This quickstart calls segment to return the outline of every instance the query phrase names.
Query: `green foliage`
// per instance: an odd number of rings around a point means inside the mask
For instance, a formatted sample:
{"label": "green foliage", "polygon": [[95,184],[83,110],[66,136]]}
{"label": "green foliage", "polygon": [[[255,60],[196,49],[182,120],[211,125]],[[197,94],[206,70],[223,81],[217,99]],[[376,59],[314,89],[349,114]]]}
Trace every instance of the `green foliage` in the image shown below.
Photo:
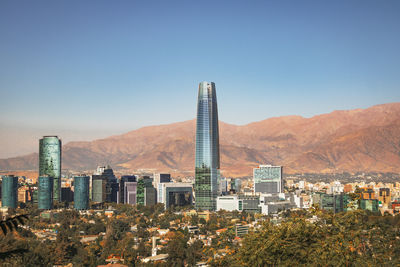
{"label": "green foliage", "polygon": [[117,219],[115,219],[111,221],[109,225],[111,226],[112,230],[112,238],[117,241],[117,240],[121,240],[122,238],[126,233],[129,229],[129,223],[125,221]]}
{"label": "green foliage", "polygon": [[203,244],[200,240],[196,240],[193,244],[188,247],[186,251],[186,263],[190,266],[195,266],[196,263],[202,259],[203,254],[202,252]]}
{"label": "green foliage", "polygon": [[198,215],[197,217],[197,213],[196,215],[192,215],[190,218],[190,221],[191,225],[195,225],[199,224],[200,221]]}
{"label": "green foliage", "polygon": [[186,253],[185,252],[187,248],[187,240],[182,233],[178,232],[176,232],[174,236],[169,242],[167,248],[167,252],[169,256],[168,259],[168,265],[171,266],[184,266],[184,262],[186,257]]}
{"label": "green foliage", "polygon": [[188,233],[178,231],[173,233],[173,237],[171,239],[168,243],[166,250],[169,256],[167,262],[167,266],[195,266],[196,262],[200,260],[203,256],[202,252],[203,244],[202,242],[198,240],[194,242],[190,245],[188,243],[189,237]]}
{"label": "green foliage", "polygon": [[[184,218],[182,214],[169,209],[165,211],[163,205],[156,205],[151,207],[120,204],[112,204],[116,209],[115,215],[109,219],[103,215],[85,215],[73,210],[65,210],[55,214],[49,219],[41,219],[35,205],[27,205],[30,213],[27,223],[30,228],[20,228],[5,235],[0,236],[0,266],[50,266],[71,263],[75,266],[95,266],[106,263],[105,259],[111,254],[122,256],[128,266],[142,266],[140,259],[151,255],[151,244],[148,239],[155,233],[147,230],[151,227],[169,228],[169,243],[158,253],[168,253],[170,256],[165,266],[194,266],[197,262],[209,259],[212,266],[290,266],[296,265],[311,266],[395,266],[399,264],[400,248],[400,216],[383,216],[360,210],[344,213],[334,214],[316,209],[308,211],[300,210],[281,213],[286,217],[280,224],[273,224],[266,220],[261,228],[249,233],[240,246],[235,239],[234,223],[251,222],[263,216],[240,212],[232,212],[220,211],[211,215],[208,222],[195,216]],[[173,230],[169,225],[171,221],[184,222],[199,226],[201,234],[213,235],[212,245],[203,247],[203,241],[190,239],[195,236],[186,230]],[[29,229],[47,229],[48,233],[57,231],[56,240],[39,240]],[[85,235],[90,234],[96,235],[102,232],[106,233],[93,242],[82,244],[80,234],[83,230]],[[131,232],[129,227],[137,225],[137,232]],[[228,228],[217,235],[216,229]]]}
{"label": "green foliage", "polygon": [[52,256],[47,252],[51,249],[48,242],[42,242],[35,240],[29,240],[28,242],[17,239],[11,233],[0,240],[0,258],[1,266],[52,266],[54,262]]}
{"label": "green foliage", "polygon": [[75,227],[70,227],[71,224],[69,224],[64,220],[61,225],[57,229],[58,233],[57,234],[57,238],[53,248],[56,256],[56,263],[62,264],[67,263],[75,256],[80,249],[82,249],[82,245],[79,240],[76,229]]}
{"label": "green foliage", "polygon": [[393,266],[400,263],[400,239],[398,228],[393,227],[393,222],[399,220],[392,217],[381,217],[369,216],[365,211],[356,211],[339,214],[319,213],[317,223],[310,223],[306,217],[293,216],[278,225],[266,222],[259,231],[253,232],[246,236],[236,254],[229,255],[213,261],[213,266],[222,266],[228,263],[232,266],[291,266],[295,265],[324,266]]}

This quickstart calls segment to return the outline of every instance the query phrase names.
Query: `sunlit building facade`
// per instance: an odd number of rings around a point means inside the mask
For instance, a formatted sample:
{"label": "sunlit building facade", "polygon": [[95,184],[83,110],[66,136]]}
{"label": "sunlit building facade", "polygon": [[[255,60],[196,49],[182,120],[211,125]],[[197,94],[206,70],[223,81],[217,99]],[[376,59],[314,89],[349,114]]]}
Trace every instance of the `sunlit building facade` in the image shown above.
{"label": "sunlit building facade", "polygon": [[136,204],[137,196],[136,197],[137,191],[137,182],[125,182],[124,185],[124,203],[126,204],[130,204],[134,205]]}
{"label": "sunlit building facade", "polygon": [[39,176],[44,176],[46,175],[54,178],[53,189],[53,199],[61,202],[61,150],[62,144],[60,139],[56,136],[44,136],[39,142]]}
{"label": "sunlit building facade", "polygon": [[254,188],[254,192],[259,193],[282,193],[283,191],[282,166],[261,165],[257,168],[253,168]]}
{"label": "sunlit building facade", "polygon": [[216,92],[215,84],[212,82],[201,82],[199,85],[197,111],[196,134],[196,143],[195,176],[195,205],[196,209],[207,210],[216,210],[216,199],[218,195],[218,181],[220,165],[219,137],[218,116]]}

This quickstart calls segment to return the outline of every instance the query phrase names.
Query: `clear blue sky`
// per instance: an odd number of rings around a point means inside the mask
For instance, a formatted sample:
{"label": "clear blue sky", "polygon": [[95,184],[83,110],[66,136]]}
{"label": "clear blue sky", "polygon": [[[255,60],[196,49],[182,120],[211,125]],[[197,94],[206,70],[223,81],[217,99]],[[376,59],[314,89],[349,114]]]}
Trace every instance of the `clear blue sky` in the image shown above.
{"label": "clear blue sky", "polygon": [[198,82],[205,80],[216,82],[220,120],[235,124],[243,124],[276,116],[297,114],[307,117],[340,109],[364,108],[377,104],[400,101],[400,1],[345,0],[341,1],[148,1],[86,1],[82,0],[22,1],[1,0],[0,5],[0,136],[1,158],[37,150],[37,137],[48,134],[58,134],[65,140],[88,140],[135,129],[143,126],[187,120],[195,117]]}

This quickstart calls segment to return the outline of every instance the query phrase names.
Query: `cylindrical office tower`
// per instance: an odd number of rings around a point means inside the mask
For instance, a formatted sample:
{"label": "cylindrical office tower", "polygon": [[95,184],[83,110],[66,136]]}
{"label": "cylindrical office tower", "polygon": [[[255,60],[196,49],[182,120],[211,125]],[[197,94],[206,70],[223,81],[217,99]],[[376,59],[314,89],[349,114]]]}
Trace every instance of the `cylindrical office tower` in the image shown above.
{"label": "cylindrical office tower", "polygon": [[89,207],[89,181],[90,177],[88,176],[75,176],[74,179],[74,208],[77,210],[87,210]]}
{"label": "cylindrical office tower", "polygon": [[195,203],[196,209],[207,210],[216,210],[216,199],[218,195],[218,184],[220,164],[219,137],[218,116],[216,92],[215,84],[212,82],[201,82],[199,85],[197,111],[196,134],[196,145],[195,176],[195,193],[196,199]]}
{"label": "cylindrical office tower", "polygon": [[53,189],[53,199],[61,202],[61,145],[62,147],[61,140],[56,136],[44,136],[39,142],[39,176],[47,175],[54,178]]}
{"label": "cylindrical office tower", "polygon": [[18,200],[18,178],[13,175],[7,175],[2,177],[2,207],[17,208]]}
{"label": "cylindrical office tower", "polygon": [[54,178],[49,176],[40,176],[38,179],[38,208],[41,209],[48,210],[53,208],[53,192]]}

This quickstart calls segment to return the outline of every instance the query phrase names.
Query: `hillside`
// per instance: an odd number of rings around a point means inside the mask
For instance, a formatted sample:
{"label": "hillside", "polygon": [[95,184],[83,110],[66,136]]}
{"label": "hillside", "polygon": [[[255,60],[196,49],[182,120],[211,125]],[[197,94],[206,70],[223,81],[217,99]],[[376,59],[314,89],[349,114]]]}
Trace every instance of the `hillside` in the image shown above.
{"label": "hillside", "polygon": [[[400,102],[374,106],[369,108],[344,111],[337,111],[308,118],[297,116],[288,116],[272,118],[240,126],[220,122],[221,164],[222,173],[227,176],[251,176],[253,166],[269,163],[283,165],[286,173],[307,172],[317,173],[352,172],[362,171],[391,172],[400,172]],[[146,127],[123,134],[89,142],[71,142],[63,146],[63,169],[82,170],[94,169],[98,164],[109,164],[115,168],[130,170],[151,168],[161,171],[179,171],[193,174],[194,164],[195,120],[191,120],[172,124]],[[24,156],[0,160],[0,170],[14,170],[37,169],[37,153]]]}

